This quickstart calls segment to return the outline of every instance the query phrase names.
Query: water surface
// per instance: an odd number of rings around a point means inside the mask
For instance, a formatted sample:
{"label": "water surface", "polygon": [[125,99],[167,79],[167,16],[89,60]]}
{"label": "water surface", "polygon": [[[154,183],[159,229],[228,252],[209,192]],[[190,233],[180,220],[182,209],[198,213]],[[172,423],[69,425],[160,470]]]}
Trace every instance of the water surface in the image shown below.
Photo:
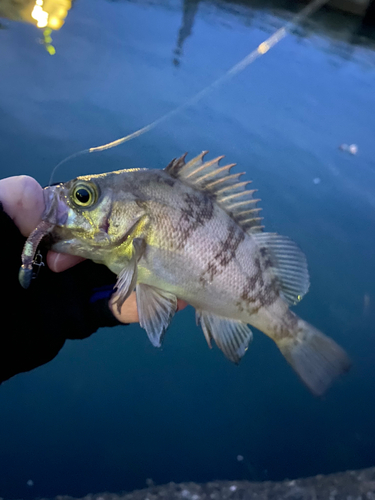
{"label": "water surface", "polygon": [[[216,347],[210,351],[189,307],[175,318],[160,351],[151,346],[144,331],[137,326],[103,329],[85,341],[69,341],[53,361],[29,373],[16,376],[0,387],[0,496],[7,498],[50,496],[60,494],[83,495],[89,492],[127,490],[144,487],[148,477],[157,483],[222,479],[283,479],[374,465],[375,459],[375,329],[375,138],[375,58],[370,41],[356,36],[356,20],[324,12],[294,32],[235,79],[153,131],[114,150],[73,160],[59,171],[55,180],[67,180],[76,175],[134,167],[162,168],[173,158],[185,152],[196,154],[204,149],[238,163],[259,190],[266,229],[291,236],[306,253],[311,273],[311,290],[295,311],[341,344],[351,354],[354,369],[334,386],[322,400],[312,397],[287,365],[273,343],[259,332],[239,367],[233,366]],[[46,185],[53,166],[70,153],[122,137],[163,115],[215,80],[291,17],[291,12],[270,6],[197,2],[109,2],[105,0],[76,0],[63,28],[52,36],[56,54],[51,58],[40,42],[41,34],[32,26],[5,21],[6,29],[0,31],[0,129],[1,177],[27,173]],[[351,155],[339,149],[340,143],[358,144],[358,155]]]}

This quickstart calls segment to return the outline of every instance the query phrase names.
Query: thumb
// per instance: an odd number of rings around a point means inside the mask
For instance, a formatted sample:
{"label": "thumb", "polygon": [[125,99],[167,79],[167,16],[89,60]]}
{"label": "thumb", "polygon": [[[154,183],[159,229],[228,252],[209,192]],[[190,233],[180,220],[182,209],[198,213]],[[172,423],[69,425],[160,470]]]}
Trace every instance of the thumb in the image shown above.
{"label": "thumb", "polygon": [[28,236],[41,220],[41,216],[44,210],[44,206],[43,189],[36,180],[31,177],[22,175],[11,177],[0,180],[0,200],[6,213],[11,217],[23,235]]}

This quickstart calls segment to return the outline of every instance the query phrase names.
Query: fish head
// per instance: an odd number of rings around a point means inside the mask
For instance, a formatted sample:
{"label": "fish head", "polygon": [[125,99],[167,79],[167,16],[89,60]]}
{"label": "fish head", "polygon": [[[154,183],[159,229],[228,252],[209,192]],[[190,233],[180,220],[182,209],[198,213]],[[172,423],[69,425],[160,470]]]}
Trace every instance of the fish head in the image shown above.
{"label": "fish head", "polygon": [[51,233],[53,243],[51,248],[56,251],[82,256],[100,262],[104,262],[106,254],[111,254],[114,250],[130,241],[140,234],[135,234],[140,222],[144,220],[145,212],[143,200],[134,191],[129,175],[133,171],[122,171],[104,174],[78,177],[68,182],[46,187],[44,191],[45,209],[42,219],[53,226]]}

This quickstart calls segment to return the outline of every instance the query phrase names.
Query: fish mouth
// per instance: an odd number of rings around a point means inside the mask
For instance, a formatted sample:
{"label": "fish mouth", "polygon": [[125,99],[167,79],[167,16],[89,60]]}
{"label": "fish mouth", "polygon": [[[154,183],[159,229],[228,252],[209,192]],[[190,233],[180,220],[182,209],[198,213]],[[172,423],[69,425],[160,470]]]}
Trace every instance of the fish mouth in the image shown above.
{"label": "fish mouth", "polygon": [[45,205],[45,209],[42,215],[42,220],[29,236],[25,243],[21,258],[22,264],[19,273],[19,282],[23,288],[28,288],[33,277],[33,268],[34,258],[39,244],[44,237],[53,230],[56,225],[63,224],[67,219],[67,207],[60,199],[56,190],[57,186],[44,188],[43,193]]}
{"label": "fish mouth", "polygon": [[43,191],[44,201],[45,205],[45,209],[42,215],[42,220],[54,225],[63,226],[67,221],[69,208],[66,202],[61,199],[59,195],[59,191],[61,188],[62,184],[52,186],[47,186]]}

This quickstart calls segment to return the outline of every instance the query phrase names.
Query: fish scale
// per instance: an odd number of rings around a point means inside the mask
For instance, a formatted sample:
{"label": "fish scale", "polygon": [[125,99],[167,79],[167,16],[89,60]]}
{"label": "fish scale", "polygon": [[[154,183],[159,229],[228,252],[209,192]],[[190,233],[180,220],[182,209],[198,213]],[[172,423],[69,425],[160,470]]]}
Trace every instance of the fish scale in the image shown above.
{"label": "fish scale", "polygon": [[247,189],[249,182],[241,179],[242,174],[231,173],[234,164],[219,166],[222,156],[206,162],[204,152],[186,163],[186,155],[172,161],[164,170],[132,169],[81,177],[59,185],[45,188],[45,211],[41,225],[36,228],[26,243],[20,273],[20,283],[26,287],[29,283],[31,260],[43,235],[50,233],[51,248],[55,251],[78,255],[106,265],[117,275],[116,303],[118,310],[135,288],[141,328],[145,329],[152,344],[159,347],[177,308],[177,297],[186,301],[196,309],[196,316],[210,347],[213,340],[229,359],[237,364],[247,350],[253,336],[248,325],[252,325],[273,339],[286,359],[309,389],[316,395],[322,395],[333,380],[350,368],[350,361],[344,350],[328,337],[290,311],[289,306],[301,300],[310,286],[305,254],[288,238],[274,233],[264,232],[254,189]]}

